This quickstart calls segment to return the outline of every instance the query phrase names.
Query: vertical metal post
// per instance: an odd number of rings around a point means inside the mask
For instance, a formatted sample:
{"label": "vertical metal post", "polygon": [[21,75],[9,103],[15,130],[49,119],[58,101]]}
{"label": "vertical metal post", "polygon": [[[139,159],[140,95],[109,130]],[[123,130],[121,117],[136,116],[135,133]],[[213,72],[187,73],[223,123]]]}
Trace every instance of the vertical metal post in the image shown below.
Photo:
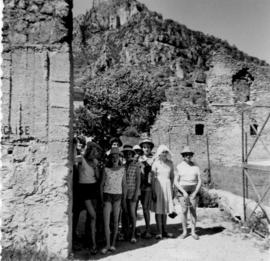
{"label": "vertical metal post", "polygon": [[[247,155],[248,151],[247,153],[248,149],[248,138],[247,134],[248,135],[246,131],[245,133],[245,163],[249,162],[248,161]],[[248,188],[248,179],[245,174],[245,187],[246,185],[245,190],[246,194],[246,198],[248,198],[248,191],[249,193]]]}
{"label": "vertical metal post", "polygon": [[189,137],[188,133],[186,137],[187,141],[187,146],[189,146]]}
{"label": "vertical metal post", "polygon": [[244,217],[244,221],[246,221],[246,210],[245,197],[246,195],[245,188],[246,190],[245,179],[246,181],[245,176],[244,164],[245,162],[245,145],[244,128],[244,112],[242,111],[241,129],[242,139],[242,175],[243,191],[243,203]]}
{"label": "vertical metal post", "polygon": [[209,175],[211,178],[211,170],[210,157],[209,142],[209,138],[207,134],[206,136],[206,141],[207,149],[207,153],[208,167]]}

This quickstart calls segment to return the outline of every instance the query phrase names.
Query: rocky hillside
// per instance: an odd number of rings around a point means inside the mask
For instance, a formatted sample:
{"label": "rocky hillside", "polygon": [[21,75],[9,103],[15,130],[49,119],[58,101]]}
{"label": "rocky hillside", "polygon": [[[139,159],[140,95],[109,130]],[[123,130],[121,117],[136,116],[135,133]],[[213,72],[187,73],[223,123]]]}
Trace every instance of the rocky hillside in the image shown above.
{"label": "rocky hillside", "polygon": [[[143,75],[145,73],[152,75],[150,84],[158,85],[166,90],[173,88],[181,81],[181,91],[184,98],[185,92],[194,93],[194,95],[189,96],[193,103],[197,101],[203,106],[204,100],[203,92],[197,90],[193,82],[201,83],[205,83],[206,77],[205,73],[209,68],[213,54],[220,52],[230,55],[237,60],[260,65],[267,65],[266,62],[254,57],[249,56],[223,40],[210,35],[197,31],[190,30],[184,25],[168,19],[163,19],[161,14],[148,10],[146,6],[134,0],[102,0],[94,4],[93,8],[84,14],[74,18],[74,37],[73,44],[75,79],[75,85],[85,89],[91,89],[91,86],[96,86],[99,81],[102,84],[103,79],[112,77],[120,71],[124,70],[132,72],[136,71]],[[165,93],[173,93],[171,90]]]}

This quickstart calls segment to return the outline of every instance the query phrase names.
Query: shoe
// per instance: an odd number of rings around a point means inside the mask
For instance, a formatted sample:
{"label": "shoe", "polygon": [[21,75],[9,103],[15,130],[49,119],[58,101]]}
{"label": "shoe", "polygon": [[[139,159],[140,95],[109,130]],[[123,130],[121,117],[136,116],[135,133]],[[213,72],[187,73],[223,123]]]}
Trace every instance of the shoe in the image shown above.
{"label": "shoe", "polygon": [[131,238],[131,242],[130,240],[131,243],[136,243],[137,241],[135,237]]}
{"label": "shoe", "polygon": [[184,235],[184,233],[180,235],[179,238],[181,239],[185,239],[187,236],[186,232]]}
{"label": "shoe", "polygon": [[91,247],[90,252],[92,255],[96,255],[98,251],[97,252],[97,248],[92,248]]}
{"label": "shoe", "polygon": [[110,248],[104,248],[101,250],[101,254],[105,255],[106,254],[108,253],[109,249]]}
{"label": "shoe", "polygon": [[155,238],[159,240],[160,239],[162,239],[162,235],[161,234],[157,234]]}
{"label": "shoe", "polygon": [[148,232],[145,231],[142,235],[143,238],[148,239],[152,238],[152,235]]}
{"label": "shoe", "polygon": [[116,250],[115,246],[112,246],[108,249],[112,252],[115,252]]}
{"label": "shoe", "polygon": [[191,234],[191,236],[194,238],[192,239],[199,240],[199,236],[198,235],[194,233],[195,234]]}
{"label": "shoe", "polygon": [[165,232],[161,234],[163,235],[161,236],[168,238],[173,238],[173,234],[171,233]]}

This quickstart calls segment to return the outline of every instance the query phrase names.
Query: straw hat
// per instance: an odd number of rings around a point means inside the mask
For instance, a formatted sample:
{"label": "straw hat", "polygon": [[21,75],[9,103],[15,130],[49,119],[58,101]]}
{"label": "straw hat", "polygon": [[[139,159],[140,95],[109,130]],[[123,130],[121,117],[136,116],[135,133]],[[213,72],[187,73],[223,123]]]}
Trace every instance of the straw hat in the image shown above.
{"label": "straw hat", "polygon": [[181,151],[182,156],[184,154],[190,154],[194,155],[194,153],[190,148],[189,146],[185,146],[182,152]]}
{"label": "straw hat", "polygon": [[143,145],[143,144],[147,143],[147,144],[151,145],[150,146],[152,150],[154,146],[154,144],[150,138],[146,138],[142,140],[139,145],[140,145],[141,149]]}

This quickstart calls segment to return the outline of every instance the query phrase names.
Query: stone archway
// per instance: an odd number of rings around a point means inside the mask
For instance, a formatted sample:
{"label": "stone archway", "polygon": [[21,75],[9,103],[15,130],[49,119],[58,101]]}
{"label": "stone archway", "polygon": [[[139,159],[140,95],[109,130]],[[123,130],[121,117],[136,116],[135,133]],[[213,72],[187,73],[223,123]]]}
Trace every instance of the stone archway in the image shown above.
{"label": "stone archway", "polygon": [[65,259],[71,251],[72,183],[72,120],[73,110],[72,99],[73,95],[71,42],[72,38],[72,0],[47,1],[43,0],[4,0],[3,21],[3,52],[2,103],[1,108],[3,113],[2,128],[2,206],[2,259],[25,260],[44,260],[48,258]]}

